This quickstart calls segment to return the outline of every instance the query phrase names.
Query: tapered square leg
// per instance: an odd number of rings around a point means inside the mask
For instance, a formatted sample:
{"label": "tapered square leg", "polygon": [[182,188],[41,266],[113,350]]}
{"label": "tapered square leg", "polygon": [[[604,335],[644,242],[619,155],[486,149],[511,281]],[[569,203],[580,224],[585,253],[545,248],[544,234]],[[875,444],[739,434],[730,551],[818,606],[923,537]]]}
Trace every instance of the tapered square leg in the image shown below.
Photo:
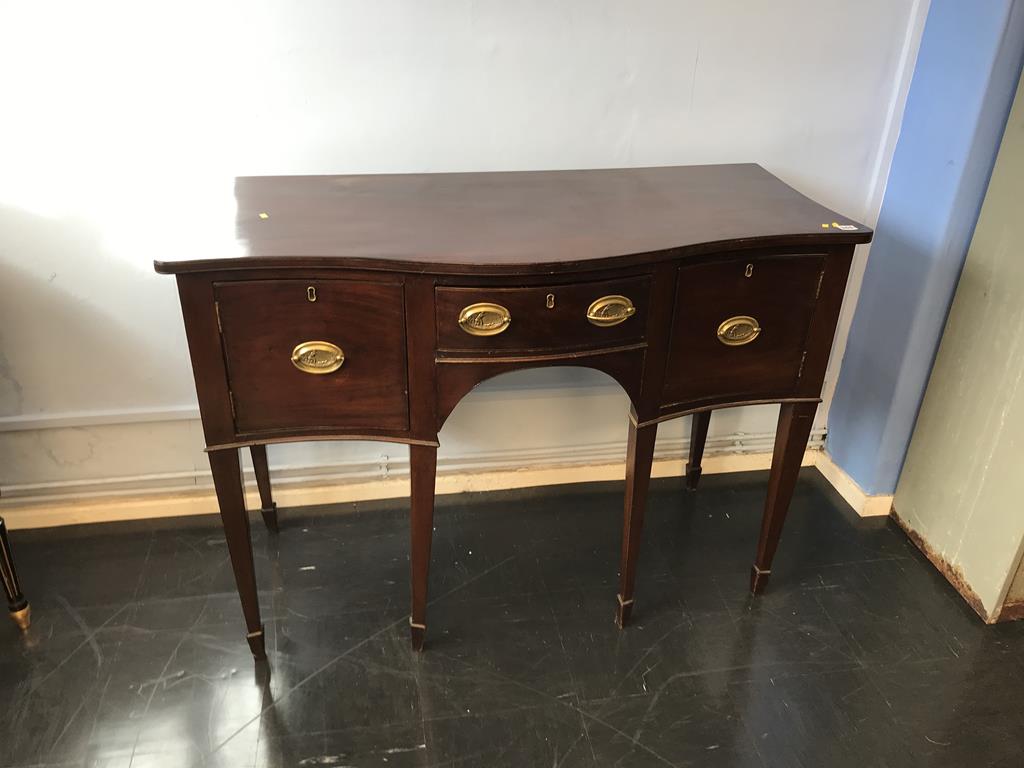
{"label": "tapered square leg", "polygon": [[411,497],[411,595],[410,636],[413,649],[419,651],[423,649],[426,629],[426,609],[433,527],[437,447],[433,446],[410,445]]}
{"label": "tapered square leg", "polygon": [[252,445],[250,450],[254,471],[261,501],[261,515],[268,530],[276,533],[279,529],[278,523],[277,506],[272,497],[266,446],[262,445]]}
{"label": "tapered square leg", "polygon": [[261,621],[248,516],[246,512],[238,449],[221,449],[208,453],[229,554],[241,602],[247,630],[246,638],[254,657],[258,660],[266,658],[262,625]]}
{"label": "tapered square leg", "polygon": [[657,428],[657,423],[640,428],[630,420],[627,448],[626,483],[620,576],[620,585],[616,615],[616,622],[621,629],[628,623],[632,612],[636,569],[640,545]]}
{"label": "tapered square leg", "polygon": [[30,627],[31,617],[30,605],[22,592],[17,574],[4,520],[0,517],[0,579],[2,579],[4,589],[11,618],[22,631],[26,631]]}
{"label": "tapered square leg", "polygon": [[770,575],[772,562],[778,545],[786,515],[792,498],[817,405],[817,403],[786,403],[781,405],[764,512],[755,561],[752,569],[750,586],[752,593],[759,594],[764,591]]}
{"label": "tapered square leg", "polygon": [[685,470],[686,476],[686,488],[692,491],[696,490],[702,473],[702,460],[712,411],[693,413],[691,420],[691,428],[689,454]]}

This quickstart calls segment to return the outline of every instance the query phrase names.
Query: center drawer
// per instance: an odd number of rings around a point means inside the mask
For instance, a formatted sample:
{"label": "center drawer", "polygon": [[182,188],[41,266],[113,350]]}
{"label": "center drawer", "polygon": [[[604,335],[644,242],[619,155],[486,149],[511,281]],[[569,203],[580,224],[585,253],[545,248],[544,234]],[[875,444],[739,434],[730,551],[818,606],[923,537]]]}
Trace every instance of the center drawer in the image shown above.
{"label": "center drawer", "polygon": [[435,289],[436,320],[438,349],[442,351],[504,351],[545,352],[640,342],[645,338],[651,279],[649,275],[598,282],[506,288],[440,286]]}

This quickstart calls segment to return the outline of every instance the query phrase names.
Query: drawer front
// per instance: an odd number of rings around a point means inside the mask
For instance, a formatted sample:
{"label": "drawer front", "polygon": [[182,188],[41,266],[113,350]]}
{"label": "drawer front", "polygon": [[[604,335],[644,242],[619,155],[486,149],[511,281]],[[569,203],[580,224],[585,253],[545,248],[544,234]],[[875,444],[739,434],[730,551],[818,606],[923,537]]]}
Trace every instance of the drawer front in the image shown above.
{"label": "drawer front", "polygon": [[330,279],[326,280],[259,280],[216,283],[215,296],[238,434],[265,431],[324,427],[345,429],[368,428],[404,430],[408,428],[408,409],[403,290],[401,283]]}
{"label": "drawer front", "polygon": [[444,286],[436,288],[436,317],[438,349],[444,351],[497,351],[548,352],[578,348],[613,346],[644,341],[650,290],[650,277],[641,277],[577,284],[506,288]]}
{"label": "drawer front", "polygon": [[664,405],[704,399],[748,395],[783,395],[796,387],[801,371],[809,328],[824,272],[825,256],[816,255],[758,257],[738,256],[734,259],[679,268],[669,359],[662,401]]}

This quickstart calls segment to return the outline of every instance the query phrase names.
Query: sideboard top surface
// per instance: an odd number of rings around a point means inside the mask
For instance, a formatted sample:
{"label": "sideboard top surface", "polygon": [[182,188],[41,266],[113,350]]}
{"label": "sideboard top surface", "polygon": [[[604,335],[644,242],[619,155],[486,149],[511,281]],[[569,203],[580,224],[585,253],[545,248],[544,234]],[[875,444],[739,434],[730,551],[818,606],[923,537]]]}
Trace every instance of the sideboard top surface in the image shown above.
{"label": "sideboard top surface", "polygon": [[869,242],[872,230],[814,202],[754,163],[594,170],[370,175],[239,177],[234,184],[237,204],[236,235],[243,255],[213,259],[157,261],[158,272],[178,273],[236,268],[344,265],[448,273],[491,273],[607,267],[727,249],[780,245],[837,245]]}

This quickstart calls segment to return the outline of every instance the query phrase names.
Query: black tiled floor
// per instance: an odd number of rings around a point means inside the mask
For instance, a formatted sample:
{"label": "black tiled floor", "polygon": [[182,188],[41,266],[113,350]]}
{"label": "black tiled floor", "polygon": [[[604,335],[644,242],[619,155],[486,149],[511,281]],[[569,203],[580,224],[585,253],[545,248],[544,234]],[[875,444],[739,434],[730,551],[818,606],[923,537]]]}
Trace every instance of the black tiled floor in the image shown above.
{"label": "black tiled floor", "polygon": [[1024,765],[1024,623],[986,627],[888,520],[858,520],[813,469],[804,471],[767,593],[756,600],[747,595],[747,576],[756,538],[767,473],[706,477],[698,494],[687,494],[678,479],[653,482],[633,625],[622,633],[612,624],[623,485],[612,483],[438,498],[427,653],[414,655],[408,645],[406,505],[399,502],[282,511],[283,532],[275,539],[253,524],[271,671],[269,679],[251,662],[219,523],[210,517],[13,532],[21,576],[33,602],[34,626],[24,638],[11,626],[0,629],[0,766],[387,766],[989,766]]}

